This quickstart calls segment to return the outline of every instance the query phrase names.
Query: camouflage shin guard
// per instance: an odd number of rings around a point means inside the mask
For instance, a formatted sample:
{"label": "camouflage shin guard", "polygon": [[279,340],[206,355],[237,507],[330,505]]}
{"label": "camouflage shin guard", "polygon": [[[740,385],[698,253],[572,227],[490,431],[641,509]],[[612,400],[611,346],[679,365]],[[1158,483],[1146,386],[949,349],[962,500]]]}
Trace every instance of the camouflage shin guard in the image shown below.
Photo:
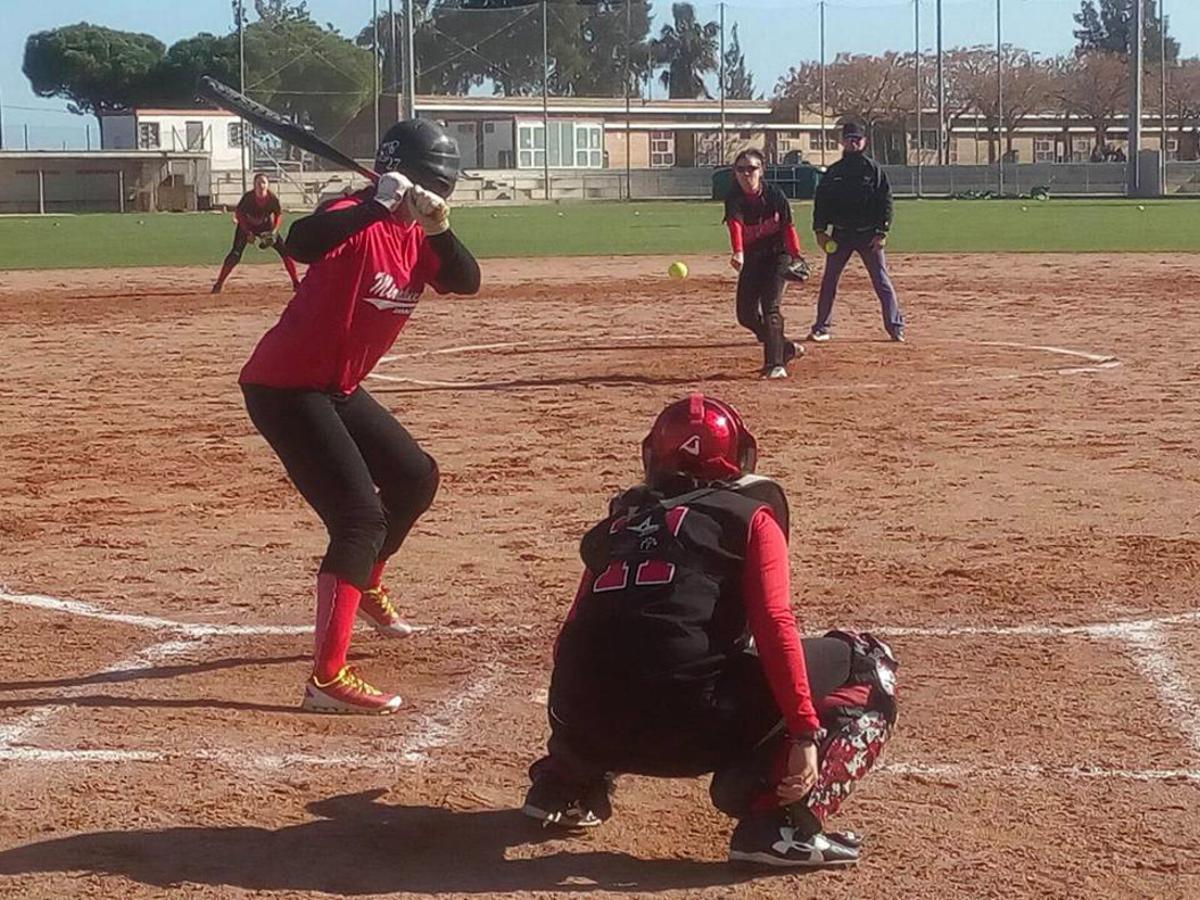
{"label": "camouflage shin guard", "polygon": [[808,809],[820,824],[836,813],[845,800],[853,791],[856,785],[871,769],[891,735],[892,727],[883,713],[871,710],[847,723],[841,730],[833,735],[826,746],[817,782],[807,800]]}

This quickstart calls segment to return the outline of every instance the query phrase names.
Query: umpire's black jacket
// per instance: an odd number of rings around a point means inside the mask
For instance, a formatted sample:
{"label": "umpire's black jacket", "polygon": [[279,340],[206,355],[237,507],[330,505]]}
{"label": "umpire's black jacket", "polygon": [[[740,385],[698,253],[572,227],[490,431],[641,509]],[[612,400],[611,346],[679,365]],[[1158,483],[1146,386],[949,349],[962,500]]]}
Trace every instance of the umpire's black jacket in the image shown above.
{"label": "umpire's black jacket", "polygon": [[864,153],[847,154],[828,167],[818,186],[815,197],[813,224],[814,232],[825,232],[830,224],[839,232],[886,234],[890,228],[893,214],[893,202],[889,182],[882,168]]}

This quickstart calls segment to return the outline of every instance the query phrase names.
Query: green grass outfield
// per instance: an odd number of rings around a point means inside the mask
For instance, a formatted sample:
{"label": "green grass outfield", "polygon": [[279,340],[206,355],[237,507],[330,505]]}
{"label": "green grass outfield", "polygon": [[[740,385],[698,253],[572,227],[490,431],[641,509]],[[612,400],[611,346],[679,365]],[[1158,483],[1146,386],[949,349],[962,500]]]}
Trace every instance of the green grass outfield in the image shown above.
{"label": "green grass outfield", "polygon": [[[946,200],[897,201],[895,228],[888,249],[899,252],[1041,252],[1200,251],[1200,200],[1084,200],[1052,199],[1048,201]],[[664,254],[682,256],[722,253],[727,250],[726,233],[721,225],[722,207],[717,202],[576,203],[530,206],[461,208],[453,212],[455,230],[479,257]],[[216,265],[228,250],[233,228],[230,214],[106,214],[36,217],[0,217],[0,269],[145,266]],[[804,244],[811,249],[812,241],[807,235],[811,204],[801,201],[793,204]],[[247,249],[245,262],[273,263],[274,253]]]}

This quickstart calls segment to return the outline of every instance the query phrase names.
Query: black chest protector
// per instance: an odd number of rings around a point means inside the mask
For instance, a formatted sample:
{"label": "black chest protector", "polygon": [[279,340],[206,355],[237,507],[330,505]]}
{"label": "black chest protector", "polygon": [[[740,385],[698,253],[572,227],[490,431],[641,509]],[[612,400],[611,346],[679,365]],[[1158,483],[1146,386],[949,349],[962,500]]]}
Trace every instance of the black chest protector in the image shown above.
{"label": "black chest protector", "polygon": [[594,577],[560,636],[551,693],[554,709],[608,708],[669,702],[671,696],[700,692],[715,682],[729,657],[745,650],[748,634],[741,591],[749,526],[757,510],[768,506],[786,533],[788,508],[781,488],[769,480],[752,476],[729,485],[700,488],[667,498],[639,486],[614,499],[609,517],[589,530],[581,542],[581,557]]}

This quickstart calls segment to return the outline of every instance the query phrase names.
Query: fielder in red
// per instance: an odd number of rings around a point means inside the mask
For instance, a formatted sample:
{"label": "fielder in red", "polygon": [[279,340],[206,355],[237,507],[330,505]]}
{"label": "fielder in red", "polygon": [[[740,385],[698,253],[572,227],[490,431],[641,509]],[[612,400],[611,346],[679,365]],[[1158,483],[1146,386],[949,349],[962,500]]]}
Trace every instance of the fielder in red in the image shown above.
{"label": "fielder in red", "polygon": [[247,244],[258,242],[261,249],[272,248],[279,254],[292,282],[293,290],[298,289],[300,281],[294,262],[289,256],[279,230],[282,220],[282,208],[277,196],[270,191],[269,180],[265,174],[259,173],[253,178],[253,189],[243,195],[235,209],[235,232],[232,246],[224,261],[218,277],[212,288],[212,294],[220,293],[228,276],[240,261]]}
{"label": "fielder in red", "polygon": [[617,773],[683,778],[713,772],[711,797],[717,808],[738,819],[730,843],[730,859],[787,867],[844,866],[858,861],[861,840],[851,832],[827,830],[828,821],[877,759],[896,722],[895,659],[887,646],[870,635],[836,631],[816,639],[801,639],[791,604],[787,547],[788,509],[784,492],[776,482],[754,475],[757,443],[734,408],[713,398],[695,394],[664,409],[642,445],[646,482],[614,498],[608,516],[585,534],[580,548],[585,572],[556,644],[549,696],[550,736],[547,755],[533,764],[523,813],[548,825],[578,828],[598,825],[611,815],[610,786]]}
{"label": "fielder in red", "polygon": [[457,178],[459,157],[456,143],[434,122],[419,119],[400,122],[389,129],[377,153],[378,186],[332,202],[291,226],[287,252],[309,265],[305,279],[276,324],[262,337],[239,378],[250,418],[281,459],[291,480],[325,523],[330,540],[317,577],[317,606],[313,669],[301,706],[306,711],[387,714],[400,707],[401,697],[374,688],[345,663],[355,617],[361,615],[382,634],[399,637],[412,631],[398,614],[382,582],[385,565],[434,498],[439,484],[438,466],[403,426],[360,385],[402,330],[427,285],[439,293],[474,294],[480,287],[479,265],[449,228],[448,198]]}

